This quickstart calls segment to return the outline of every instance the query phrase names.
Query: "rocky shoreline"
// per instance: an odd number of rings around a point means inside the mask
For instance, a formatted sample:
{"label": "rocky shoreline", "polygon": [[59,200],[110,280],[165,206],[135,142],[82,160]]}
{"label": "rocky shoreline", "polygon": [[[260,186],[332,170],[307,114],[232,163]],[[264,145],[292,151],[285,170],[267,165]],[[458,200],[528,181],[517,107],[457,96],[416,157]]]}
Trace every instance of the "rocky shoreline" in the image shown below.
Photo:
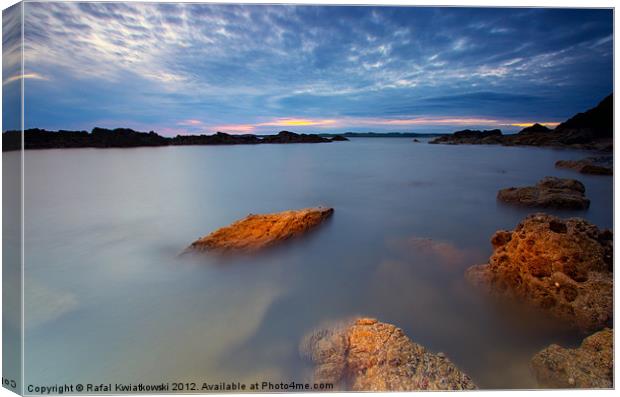
{"label": "rocky shoreline", "polygon": [[[65,130],[53,131],[38,129],[29,129],[24,131],[24,139],[25,149],[94,148],[121,148],[202,145],[270,144],[309,143],[325,143],[349,140],[342,136],[336,135],[331,138],[327,138],[314,134],[299,134],[288,131],[282,131],[275,135],[256,136],[251,134],[235,135],[218,132],[212,135],[178,135],[174,137],[163,137],[152,131],[147,133],[125,128],[119,128],[112,130],[95,127],[90,133],[86,131],[69,131]],[[2,151],[13,151],[21,149],[22,135],[20,131],[7,131],[2,134]]]}
{"label": "rocky shoreline", "polygon": [[613,150],[613,94],[603,99],[597,106],[583,113],[579,113],[557,126],[553,130],[539,124],[535,124],[523,129],[518,134],[505,135],[498,129],[481,131],[477,130],[469,130],[457,131],[452,134],[439,137],[428,143],[435,144],[453,144],[523,146],[537,146],[566,147],[609,152]]}

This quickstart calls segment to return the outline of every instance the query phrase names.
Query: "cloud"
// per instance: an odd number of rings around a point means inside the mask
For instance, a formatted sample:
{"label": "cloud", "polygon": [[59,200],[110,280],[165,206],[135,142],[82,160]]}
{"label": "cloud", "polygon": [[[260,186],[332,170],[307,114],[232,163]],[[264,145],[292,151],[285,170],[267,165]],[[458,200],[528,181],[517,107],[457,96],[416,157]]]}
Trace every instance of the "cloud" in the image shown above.
{"label": "cloud", "polygon": [[[562,120],[593,105],[612,90],[613,23],[611,10],[377,7],[122,3],[25,3],[25,75],[46,77],[49,81],[30,79],[26,127],[91,129],[95,120],[103,119],[148,124],[158,131],[186,127],[193,130],[222,126],[242,132],[289,127],[309,130],[313,128],[347,128],[346,119],[416,119],[429,121],[428,127],[451,126],[436,120],[463,119],[499,120],[518,122],[525,120]],[[370,128],[399,126],[398,121],[365,125]],[[201,120],[203,124],[183,124],[183,120]]]}

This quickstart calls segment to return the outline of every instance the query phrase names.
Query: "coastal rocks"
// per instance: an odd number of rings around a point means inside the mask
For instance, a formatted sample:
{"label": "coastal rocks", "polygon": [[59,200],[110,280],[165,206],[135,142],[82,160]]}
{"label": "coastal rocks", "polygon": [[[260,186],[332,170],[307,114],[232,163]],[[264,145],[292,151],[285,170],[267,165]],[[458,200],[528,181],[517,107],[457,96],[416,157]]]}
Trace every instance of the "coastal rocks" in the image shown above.
{"label": "coastal rocks", "polygon": [[458,131],[452,134],[439,137],[428,143],[457,144],[499,144],[509,146],[519,145],[524,146],[540,146],[567,147],[607,151],[613,151],[613,94],[605,98],[595,107],[583,113],[579,113],[551,130],[544,126],[537,124],[525,128],[516,134],[504,135],[490,132],[499,130],[485,131],[472,131],[468,130]]}
{"label": "coastal rocks", "polygon": [[298,134],[288,131],[281,131],[276,135],[272,135],[264,136],[261,141],[263,143],[312,143],[331,142],[331,139],[324,138],[314,134]]}
{"label": "coastal rocks", "polygon": [[457,131],[450,135],[446,135],[438,137],[428,143],[435,144],[439,144],[443,143],[452,144],[497,144],[501,142],[502,134],[501,130],[497,129],[480,131],[481,130],[471,130],[467,129],[465,130]]}
{"label": "coastal rocks", "polygon": [[314,381],[331,383],[353,391],[399,391],[422,390],[470,390],[476,388],[471,378],[462,372],[442,353],[434,354],[409,339],[400,328],[369,318],[359,318],[353,322],[339,327],[319,330],[306,336],[299,347],[302,355],[316,364]]}
{"label": "coastal rocks", "polygon": [[333,214],[333,208],[318,207],[268,214],[250,214],[245,218],[225,227],[221,228],[206,236],[199,239],[191,244],[186,251],[212,251],[224,253],[229,252],[252,252],[267,248],[306,233],[323,222]]}
{"label": "coastal rocks", "polygon": [[579,160],[560,160],[555,163],[556,168],[566,168],[573,169],[583,174],[602,175],[613,175],[613,162],[612,157],[606,156],[600,157],[591,157]]}
{"label": "coastal rocks", "polygon": [[[229,134],[221,132],[210,135],[178,135],[172,138],[161,136],[154,132],[140,132],[125,128],[119,128],[111,130],[95,127],[91,133],[84,131],[50,131],[39,129],[29,129],[24,131],[23,136],[26,149],[79,148],[115,148],[181,145],[221,145],[285,143],[320,143],[333,141],[314,134],[298,134],[284,130],[276,135],[268,135],[261,137],[250,134]],[[22,131],[7,131],[2,134],[2,151],[20,150],[22,141]]]}
{"label": "coastal rocks", "polygon": [[349,139],[341,135],[336,135],[331,138],[331,141],[335,142],[340,141],[349,141]]}
{"label": "coastal rocks", "polygon": [[472,285],[483,289],[496,296],[524,302],[543,311],[575,328],[585,332],[597,330],[612,322],[613,310],[613,233],[608,230],[600,230],[594,225],[580,218],[564,219],[541,213],[528,216],[512,231],[497,231],[491,239],[494,250],[488,264],[472,266],[466,272],[465,276]]}
{"label": "coastal rocks", "polygon": [[550,388],[613,388],[613,329],[606,328],[584,339],[580,347],[573,349],[566,348],[553,344],[536,354],[531,361],[531,367],[540,386]]}
{"label": "coastal rocks", "polygon": [[537,207],[563,209],[587,209],[591,203],[585,196],[585,188],[583,184],[577,180],[552,177],[545,177],[534,186],[520,187],[513,187],[502,189],[498,192],[497,199],[507,203],[530,207]]}
{"label": "coastal rocks", "polygon": [[518,134],[523,135],[535,133],[546,133],[551,131],[552,130],[545,126],[538,123],[536,123],[528,127],[523,128]]}

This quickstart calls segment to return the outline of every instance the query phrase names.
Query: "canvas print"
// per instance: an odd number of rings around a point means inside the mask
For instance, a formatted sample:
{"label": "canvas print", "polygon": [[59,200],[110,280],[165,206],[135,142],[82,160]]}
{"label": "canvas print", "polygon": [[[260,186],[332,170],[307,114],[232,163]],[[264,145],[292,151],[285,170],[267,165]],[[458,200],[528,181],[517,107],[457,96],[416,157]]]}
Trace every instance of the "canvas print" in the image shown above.
{"label": "canvas print", "polygon": [[2,11],[3,387],[22,395],[167,393],[393,391],[523,389],[614,389],[613,330],[613,8],[355,6],[339,5],[25,1]]}

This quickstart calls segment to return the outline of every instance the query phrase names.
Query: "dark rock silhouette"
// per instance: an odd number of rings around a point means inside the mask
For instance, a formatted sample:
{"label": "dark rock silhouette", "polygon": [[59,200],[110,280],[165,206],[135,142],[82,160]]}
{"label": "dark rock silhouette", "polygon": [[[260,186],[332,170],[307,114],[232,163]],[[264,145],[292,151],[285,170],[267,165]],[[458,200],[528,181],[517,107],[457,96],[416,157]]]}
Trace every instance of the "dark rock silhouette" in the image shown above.
{"label": "dark rock silhouette", "polygon": [[522,130],[518,134],[510,135],[489,135],[487,131],[458,131],[452,134],[437,138],[430,142],[436,144],[499,144],[509,146],[517,145],[528,146],[541,146],[568,147],[606,151],[613,151],[613,93],[602,101],[595,107],[583,113],[579,113],[568,120],[560,124],[553,131],[539,124],[535,124]]}
{"label": "dark rock silhouette", "polygon": [[[152,131],[147,133],[125,128],[118,128],[113,130],[96,127],[91,132],[83,131],[69,131],[65,130],[51,131],[40,129],[29,129],[24,131],[24,136],[25,149],[79,148],[121,148],[178,145],[223,145],[277,143],[314,143],[331,142],[331,139],[323,138],[313,134],[298,134],[291,132],[283,131],[278,134],[261,137],[249,134],[241,135],[234,135],[218,132],[212,135],[178,135],[174,138],[164,137]],[[2,134],[3,151],[21,150],[22,135],[20,131],[8,131]]]}
{"label": "dark rock silhouette", "polygon": [[336,135],[331,138],[332,141],[349,141],[349,139],[341,135]]}

